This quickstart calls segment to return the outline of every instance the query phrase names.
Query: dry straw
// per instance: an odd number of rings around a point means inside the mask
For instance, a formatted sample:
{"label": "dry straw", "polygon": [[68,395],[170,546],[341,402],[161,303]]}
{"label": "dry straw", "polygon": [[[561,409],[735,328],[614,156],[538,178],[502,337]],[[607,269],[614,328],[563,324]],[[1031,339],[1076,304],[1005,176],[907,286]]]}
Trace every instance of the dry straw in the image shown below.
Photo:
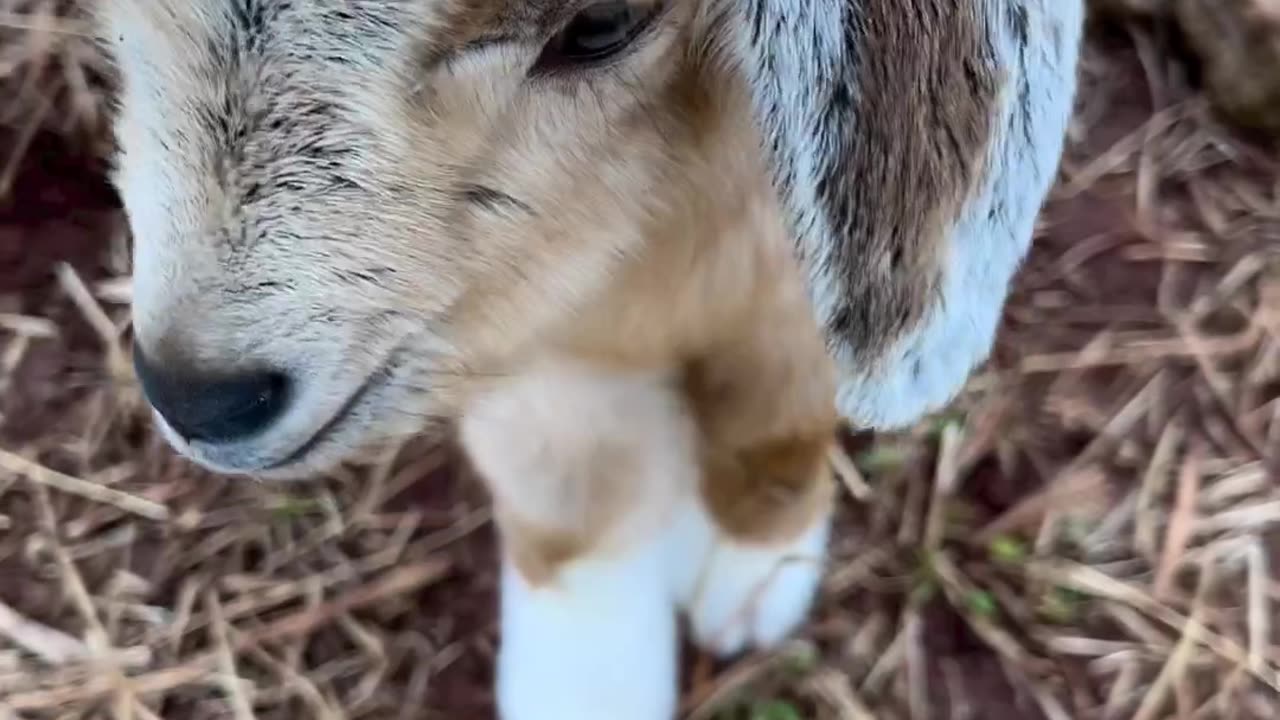
{"label": "dry straw", "polygon": [[[1092,44],[1082,68],[1082,96],[1059,188],[1045,213],[1039,244],[1020,279],[999,353],[952,412],[909,433],[856,444],[832,459],[848,491],[823,597],[812,624],[781,653],[719,666],[697,658],[686,673],[689,717],[840,720],[954,718],[1272,718],[1280,704],[1280,648],[1272,619],[1280,588],[1273,571],[1280,500],[1280,182],[1275,159],[1235,138],[1185,84],[1155,35],[1137,29],[1109,45]],[[36,352],[60,342],[80,380],[49,393],[65,401],[37,438],[0,449],[0,719],[143,718],[482,718],[491,708],[486,684],[495,649],[490,516],[462,474],[441,472],[451,455],[430,445],[401,448],[379,465],[296,487],[257,486],[209,476],[175,459],[146,428],[146,417],[127,371],[128,277],[83,277],[67,267],[49,268],[53,308],[0,310],[0,387],[11,393],[24,382]],[[1,195],[37,133],[101,127],[100,62],[70,6],[51,0],[0,0]],[[120,252],[120,238],[103,238],[104,253]]]}

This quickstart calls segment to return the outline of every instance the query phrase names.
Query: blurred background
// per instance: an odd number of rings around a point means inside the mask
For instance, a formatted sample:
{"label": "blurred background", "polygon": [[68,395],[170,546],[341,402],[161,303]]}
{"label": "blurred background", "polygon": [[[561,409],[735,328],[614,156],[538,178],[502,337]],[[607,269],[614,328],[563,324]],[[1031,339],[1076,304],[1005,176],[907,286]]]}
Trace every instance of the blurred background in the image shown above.
{"label": "blurred background", "polygon": [[[837,464],[844,482],[839,535],[819,610],[805,631],[779,653],[717,664],[689,650],[684,675],[686,716],[714,720],[1271,719],[1280,712],[1280,331],[1280,3],[1275,0],[1094,0],[1069,148],[993,358],[951,409],[900,435],[850,434]],[[303,486],[263,486],[211,476],[174,457],[151,432],[128,363],[129,238],[105,173],[110,82],[75,1],[0,0],[0,719],[490,718],[495,629],[493,538],[483,494],[449,446],[423,438],[368,468],[354,468]]]}

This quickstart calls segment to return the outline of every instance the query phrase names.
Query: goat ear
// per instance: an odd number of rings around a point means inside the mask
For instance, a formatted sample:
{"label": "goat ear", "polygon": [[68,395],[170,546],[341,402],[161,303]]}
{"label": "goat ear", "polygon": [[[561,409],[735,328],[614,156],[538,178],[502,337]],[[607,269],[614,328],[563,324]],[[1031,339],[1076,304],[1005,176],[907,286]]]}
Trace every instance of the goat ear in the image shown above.
{"label": "goat ear", "polygon": [[729,51],[746,71],[776,183],[793,230],[814,309],[842,371],[837,405],[842,415],[861,427],[888,428],[908,425],[952,400],[991,349],[1013,276],[1029,249],[1036,217],[1056,175],[1073,103],[1084,10],[1080,0],[726,0],[721,26]]}

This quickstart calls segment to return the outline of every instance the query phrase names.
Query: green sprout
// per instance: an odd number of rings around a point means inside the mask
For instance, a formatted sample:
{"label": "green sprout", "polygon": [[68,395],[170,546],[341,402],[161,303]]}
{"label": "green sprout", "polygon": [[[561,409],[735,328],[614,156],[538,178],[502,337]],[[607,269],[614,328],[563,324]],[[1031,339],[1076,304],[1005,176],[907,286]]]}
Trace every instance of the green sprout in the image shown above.
{"label": "green sprout", "polygon": [[1029,551],[1024,542],[1011,536],[1001,535],[993,539],[988,547],[989,555],[995,562],[1005,565],[1021,565],[1027,558]]}
{"label": "green sprout", "polygon": [[321,508],[320,503],[315,499],[299,497],[280,496],[278,504],[271,507],[270,511],[273,519],[280,521],[287,521],[297,519],[318,512]]}
{"label": "green sprout", "polygon": [[1071,624],[1078,620],[1089,597],[1070,588],[1054,587],[1049,591],[1040,604],[1039,610],[1041,615],[1052,622],[1060,624]]}
{"label": "green sprout", "polygon": [[983,618],[990,618],[995,616],[999,608],[997,600],[992,593],[984,590],[975,590],[968,593],[966,600],[966,604],[971,612]]}
{"label": "green sprout", "polygon": [[751,706],[748,716],[750,720],[804,720],[803,716],[798,708],[790,702],[781,700],[765,700],[756,702]]}
{"label": "green sprout", "polygon": [[877,475],[890,473],[902,469],[907,463],[909,459],[909,450],[900,444],[884,443],[875,445],[861,454],[855,459],[855,463],[859,470],[869,475]]}

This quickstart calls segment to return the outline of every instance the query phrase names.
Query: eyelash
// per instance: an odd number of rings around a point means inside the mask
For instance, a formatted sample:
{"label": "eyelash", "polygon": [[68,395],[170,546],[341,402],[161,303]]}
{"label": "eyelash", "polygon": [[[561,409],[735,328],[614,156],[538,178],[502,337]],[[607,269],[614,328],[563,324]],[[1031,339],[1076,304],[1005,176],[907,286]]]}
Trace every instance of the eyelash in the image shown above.
{"label": "eyelash", "polygon": [[[538,56],[526,72],[529,80],[542,81],[563,79],[568,80],[577,79],[589,74],[602,71],[615,62],[640,49],[652,36],[669,5],[668,1],[653,2],[652,8],[635,26],[635,30],[629,34],[625,41],[617,51],[580,63],[568,62],[559,67],[539,67],[539,63],[544,57],[548,48],[580,15],[576,14],[549,39],[539,47]],[[527,46],[527,39],[513,34],[481,37],[468,42],[454,58],[474,53],[481,53],[508,46],[514,47]]]}
{"label": "eyelash", "polygon": [[[647,8],[637,9],[624,0],[611,9],[606,2],[582,8],[544,44],[529,71],[530,78],[561,76],[598,70],[632,53],[652,32],[667,3],[655,2]],[[631,24],[616,29],[620,36],[613,43],[593,51],[583,40],[591,40],[592,36],[579,37],[572,34],[576,26],[584,32],[590,32],[592,22],[603,23],[606,43],[610,32],[608,11],[629,14],[624,20]],[[579,55],[565,52],[565,48],[574,46],[575,42],[587,52]],[[590,14],[593,9],[604,11],[604,16],[592,18]],[[639,13],[636,17],[629,16]]]}

